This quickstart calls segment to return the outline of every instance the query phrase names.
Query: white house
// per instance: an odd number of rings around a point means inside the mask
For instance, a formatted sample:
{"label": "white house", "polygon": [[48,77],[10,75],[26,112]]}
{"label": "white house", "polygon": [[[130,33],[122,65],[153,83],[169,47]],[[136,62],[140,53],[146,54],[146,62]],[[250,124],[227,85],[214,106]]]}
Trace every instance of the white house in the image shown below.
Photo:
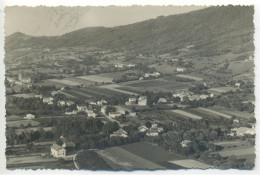
{"label": "white house", "polygon": [[23,118],[27,119],[31,120],[29,119],[34,119],[35,117],[36,116],[32,114],[28,114]]}
{"label": "white house", "polygon": [[167,100],[164,98],[159,98],[158,101],[158,103],[167,103]]}
{"label": "white house", "polygon": [[186,71],[186,68],[182,67],[177,67],[176,71],[178,72],[182,72]]}
{"label": "white house", "polygon": [[65,157],[66,155],[66,149],[61,146],[57,145],[58,144],[53,144],[51,147],[51,154],[53,157],[57,157],[57,158],[61,157]]}
{"label": "white house", "polygon": [[149,130],[145,125],[143,125],[139,127],[138,130],[140,132],[145,132]]}
{"label": "white house", "polygon": [[83,105],[77,105],[77,110],[80,111],[85,111],[87,108],[87,106]]}
{"label": "white house", "polygon": [[110,138],[113,137],[124,137],[124,138],[128,137],[127,132],[122,129],[118,129],[120,130],[116,131],[112,134],[110,134]]}
{"label": "white house", "polygon": [[188,143],[189,144],[192,142],[189,140],[185,140],[180,143],[182,147],[188,147]]}
{"label": "white house", "polygon": [[156,131],[151,130],[147,132],[146,135],[151,137],[152,136],[158,136],[159,133]]}
{"label": "white house", "polygon": [[60,92],[56,91],[53,91],[52,90],[51,95],[54,96]]}
{"label": "white house", "polygon": [[242,85],[239,83],[235,83],[236,88],[237,87],[240,87]]}
{"label": "white house", "polygon": [[146,106],[147,104],[147,97],[145,96],[140,96],[138,99],[138,105],[141,106]]}
{"label": "white house", "polygon": [[127,103],[126,101],[126,105],[132,105],[136,104],[136,102],[137,98],[135,97],[130,97],[128,101]]}
{"label": "white house", "polygon": [[67,101],[66,104],[68,106],[69,106],[76,104],[72,101]]}
{"label": "white house", "polygon": [[113,118],[118,117],[122,115],[122,113],[118,112],[109,112],[109,117]]}
{"label": "white house", "polygon": [[60,100],[57,102],[59,106],[65,106],[66,104],[66,102],[61,100]]}
{"label": "white house", "polygon": [[107,103],[107,101],[105,100],[99,100],[101,101],[97,101],[97,105],[100,106],[108,104]]}
{"label": "white house", "polygon": [[48,103],[49,104],[53,102],[53,98],[51,97],[46,97],[48,98],[43,98],[43,103]]}

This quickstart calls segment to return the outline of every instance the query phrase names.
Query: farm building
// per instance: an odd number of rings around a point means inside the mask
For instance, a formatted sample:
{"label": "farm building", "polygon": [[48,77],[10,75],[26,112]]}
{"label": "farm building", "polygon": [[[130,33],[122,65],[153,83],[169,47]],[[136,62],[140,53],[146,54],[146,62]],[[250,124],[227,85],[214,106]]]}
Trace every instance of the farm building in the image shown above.
{"label": "farm building", "polygon": [[118,129],[120,130],[116,131],[112,134],[110,134],[110,138],[113,137],[124,137],[124,138],[128,137],[127,132],[122,129]]}
{"label": "farm building", "polygon": [[66,105],[69,106],[76,104],[72,101],[66,101]]}
{"label": "farm building", "polygon": [[66,102],[61,100],[60,100],[57,102],[59,106],[65,106],[66,104]]}
{"label": "farm building", "polygon": [[58,157],[56,158],[61,157],[65,157],[66,155],[66,149],[61,146],[57,144],[53,144],[51,147],[51,155],[53,155],[53,157]]}
{"label": "farm building", "polygon": [[138,105],[141,106],[146,106],[147,104],[147,97],[145,96],[140,96],[138,99]]}
{"label": "farm building", "polygon": [[32,114],[28,114],[23,118],[28,119],[34,119],[35,117],[36,116]]}

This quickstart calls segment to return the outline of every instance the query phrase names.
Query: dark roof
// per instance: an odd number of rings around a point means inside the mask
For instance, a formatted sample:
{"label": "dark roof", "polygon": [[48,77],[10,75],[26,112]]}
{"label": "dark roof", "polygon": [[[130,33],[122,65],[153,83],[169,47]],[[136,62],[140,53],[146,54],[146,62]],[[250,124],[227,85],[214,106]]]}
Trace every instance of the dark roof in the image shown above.
{"label": "dark roof", "polygon": [[65,143],[66,147],[75,147],[75,143],[73,142],[65,142],[64,145]]}

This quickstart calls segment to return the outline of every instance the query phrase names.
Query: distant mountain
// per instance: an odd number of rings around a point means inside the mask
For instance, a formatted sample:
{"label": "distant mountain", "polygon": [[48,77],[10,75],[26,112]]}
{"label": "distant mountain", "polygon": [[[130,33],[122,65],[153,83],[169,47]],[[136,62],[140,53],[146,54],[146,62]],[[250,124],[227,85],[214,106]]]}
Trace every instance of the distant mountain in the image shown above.
{"label": "distant mountain", "polygon": [[61,36],[49,37],[44,36],[38,37],[30,36],[20,33],[16,33],[7,37],[5,42],[6,50],[28,47],[43,47],[56,48],[64,46],[84,46],[106,48],[119,48],[123,47],[129,50],[135,50],[144,53],[148,52],[158,54],[164,53],[168,52],[178,54],[179,50],[190,45],[194,45],[192,54],[202,56],[218,55],[229,52],[241,52],[254,50],[253,39],[254,29],[253,18],[254,10],[253,6],[216,6],[190,12],[185,14],[173,15],[165,17],[162,16],[158,18],[123,26],[113,27],[114,28],[99,27],[85,28],[68,33]]}

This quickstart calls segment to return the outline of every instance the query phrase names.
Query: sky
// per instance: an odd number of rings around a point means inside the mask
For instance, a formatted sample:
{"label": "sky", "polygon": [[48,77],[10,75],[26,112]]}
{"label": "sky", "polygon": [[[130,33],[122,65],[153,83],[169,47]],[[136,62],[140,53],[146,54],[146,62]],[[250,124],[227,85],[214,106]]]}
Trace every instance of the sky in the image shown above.
{"label": "sky", "polygon": [[121,7],[117,6],[99,7],[66,7],[62,6],[56,7],[48,7],[40,6],[36,7],[16,6],[5,7],[5,35],[7,36],[13,33],[17,32],[21,32],[29,35],[40,36],[44,35],[47,36],[61,35],[75,30],[87,27],[94,27],[98,26],[111,27],[130,24],[154,18],[158,16],[166,16],[176,14],[185,13],[203,8],[206,8],[203,6],[129,6]]}

